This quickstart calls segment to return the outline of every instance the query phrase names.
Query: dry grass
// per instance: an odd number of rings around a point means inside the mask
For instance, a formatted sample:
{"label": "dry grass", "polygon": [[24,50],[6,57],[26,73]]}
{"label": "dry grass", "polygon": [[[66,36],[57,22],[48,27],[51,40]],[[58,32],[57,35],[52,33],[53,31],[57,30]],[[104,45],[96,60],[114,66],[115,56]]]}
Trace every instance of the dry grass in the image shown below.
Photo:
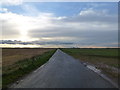
{"label": "dry grass", "polygon": [[30,58],[34,56],[41,55],[46,52],[50,50],[51,50],[53,49],[48,49],[44,48],[46,49],[40,48],[31,49],[33,48],[26,49],[28,48],[24,49],[26,48],[16,48],[12,49],[14,48],[4,49],[6,48],[2,49],[2,63],[3,67],[4,67],[14,64],[14,63],[19,61],[22,60]]}

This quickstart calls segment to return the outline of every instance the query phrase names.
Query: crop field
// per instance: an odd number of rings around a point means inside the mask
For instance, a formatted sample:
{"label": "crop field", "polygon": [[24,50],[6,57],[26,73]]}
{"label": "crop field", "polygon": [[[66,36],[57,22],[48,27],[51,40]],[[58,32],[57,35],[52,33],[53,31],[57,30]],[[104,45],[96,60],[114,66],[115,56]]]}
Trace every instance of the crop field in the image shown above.
{"label": "crop field", "polygon": [[117,82],[118,80],[118,75],[120,75],[120,71],[117,69],[120,68],[119,64],[118,63],[118,57],[119,57],[118,53],[118,49],[113,49],[115,48],[111,49],[103,49],[105,48],[99,49],[94,49],[96,48],[92,49],[86,48],[82,49],[78,48],[63,48],[65,49],[60,49],[63,51],[67,53],[77,59],[78,59],[83,62],[87,62],[86,63],[94,65],[95,67],[99,69],[114,81]]}
{"label": "crop field", "polygon": [[51,56],[53,55],[56,50],[57,49],[50,49],[44,48],[46,49],[39,48],[31,49],[33,48],[26,49],[28,48],[24,49],[26,48],[22,49],[24,48],[19,48],[15,49],[17,48],[12,49],[14,48],[10,48],[8,49],[3,49],[2,52],[2,65],[3,63],[2,68],[2,84],[3,88],[6,88],[7,87],[14,82],[25,75],[26,74],[27,74],[36,69],[48,61]]}
{"label": "crop field", "polygon": [[6,49],[8,48],[3,48],[2,51],[2,63],[3,67],[5,67],[11,65],[16,62],[22,60],[27,59],[25,58],[30,58],[34,56],[41,55],[46,52],[51,50],[53,49],[49,49],[37,48],[31,49],[33,48],[26,49],[28,48],[24,49],[26,48],[12,48]]}

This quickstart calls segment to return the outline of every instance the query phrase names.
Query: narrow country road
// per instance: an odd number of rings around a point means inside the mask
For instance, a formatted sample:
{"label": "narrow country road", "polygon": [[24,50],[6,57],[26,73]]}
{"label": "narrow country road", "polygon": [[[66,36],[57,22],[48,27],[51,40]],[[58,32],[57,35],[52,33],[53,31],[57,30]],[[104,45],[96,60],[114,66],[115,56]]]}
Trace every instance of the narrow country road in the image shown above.
{"label": "narrow country road", "polygon": [[98,75],[94,72],[90,70],[82,64],[81,64],[79,60],[76,60],[72,57],[58,49],[55,54],[51,57],[49,61],[45,64],[29,75],[28,75],[21,81],[17,84],[15,84],[11,87],[18,88],[114,88],[111,84]]}

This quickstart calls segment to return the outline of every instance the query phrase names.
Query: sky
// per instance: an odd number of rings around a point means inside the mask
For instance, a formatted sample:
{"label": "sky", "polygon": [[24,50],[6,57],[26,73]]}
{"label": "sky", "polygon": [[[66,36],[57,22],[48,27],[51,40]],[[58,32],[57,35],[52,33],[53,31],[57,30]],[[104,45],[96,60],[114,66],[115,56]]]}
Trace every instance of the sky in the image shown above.
{"label": "sky", "polygon": [[88,46],[92,45],[96,47],[117,47],[118,45],[118,3],[116,2],[9,2],[4,2],[6,0],[4,0],[1,7],[0,8],[0,21],[2,21],[2,36],[0,36],[1,41],[2,40],[12,40],[33,41],[43,41],[50,42],[54,41],[65,42],[77,43],[81,45],[82,46]]}

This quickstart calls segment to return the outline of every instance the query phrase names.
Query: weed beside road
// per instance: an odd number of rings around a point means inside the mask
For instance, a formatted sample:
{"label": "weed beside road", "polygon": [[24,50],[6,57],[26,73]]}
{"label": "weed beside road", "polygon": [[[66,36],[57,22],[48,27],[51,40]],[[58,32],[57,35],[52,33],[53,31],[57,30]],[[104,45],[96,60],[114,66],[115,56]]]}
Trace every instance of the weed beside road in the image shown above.
{"label": "weed beside road", "polygon": [[23,60],[20,60],[16,62],[8,67],[7,66],[7,70],[3,71],[4,73],[2,75],[2,87],[4,88],[9,87],[9,85],[17,80],[21,77],[22,77],[27,74],[36,69],[48,61],[51,56],[53,55],[56,50],[54,49],[49,51],[48,51],[40,55],[35,56],[30,58],[27,58]]}

